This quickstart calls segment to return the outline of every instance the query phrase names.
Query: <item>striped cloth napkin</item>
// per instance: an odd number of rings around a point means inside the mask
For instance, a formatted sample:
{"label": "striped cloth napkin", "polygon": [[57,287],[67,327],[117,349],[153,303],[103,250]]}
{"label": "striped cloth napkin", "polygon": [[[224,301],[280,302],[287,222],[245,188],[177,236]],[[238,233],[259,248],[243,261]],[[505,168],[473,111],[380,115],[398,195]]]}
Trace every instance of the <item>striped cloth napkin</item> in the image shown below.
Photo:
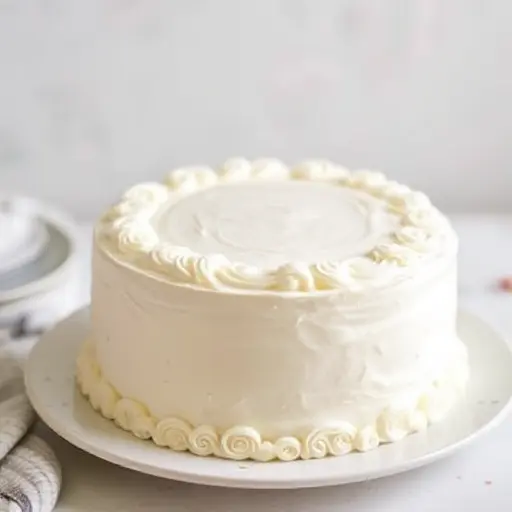
{"label": "striped cloth napkin", "polygon": [[36,416],[24,391],[23,372],[23,360],[36,339],[30,339],[11,341],[1,338],[0,332],[0,512],[51,512],[55,506],[61,486],[61,473],[59,464],[51,448],[40,438],[31,432]]}

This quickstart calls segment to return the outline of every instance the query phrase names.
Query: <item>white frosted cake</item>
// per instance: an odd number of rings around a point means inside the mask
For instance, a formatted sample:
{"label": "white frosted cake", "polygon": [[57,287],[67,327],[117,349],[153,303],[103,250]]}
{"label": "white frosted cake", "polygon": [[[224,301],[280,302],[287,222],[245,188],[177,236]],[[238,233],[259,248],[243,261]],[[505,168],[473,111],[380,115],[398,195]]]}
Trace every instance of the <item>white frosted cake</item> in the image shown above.
{"label": "white frosted cake", "polygon": [[464,392],[469,373],[466,350],[456,333],[457,283],[457,238],[449,223],[425,195],[391,181],[378,172],[347,170],[330,162],[312,161],[290,168],[276,160],[229,159],[220,169],[188,168],[171,171],[163,183],[143,183],[132,188],[99,221],[95,229],[90,337],[84,342],[77,364],[77,384],[96,410],[122,428],[173,450],[188,450],[197,455],[264,461],[319,458],[376,448],[380,443],[395,442],[443,418]]}

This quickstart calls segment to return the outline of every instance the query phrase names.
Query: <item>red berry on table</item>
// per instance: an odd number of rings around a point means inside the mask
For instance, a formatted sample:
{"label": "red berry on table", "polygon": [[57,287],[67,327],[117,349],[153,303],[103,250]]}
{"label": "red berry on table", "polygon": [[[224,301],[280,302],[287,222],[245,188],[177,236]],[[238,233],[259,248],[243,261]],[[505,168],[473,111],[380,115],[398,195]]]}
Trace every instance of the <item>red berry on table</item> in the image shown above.
{"label": "red berry on table", "polygon": [[510,277],[505,277],[500,280],[500,287],[502,290],[512,292],[512,276],[508,276]]}

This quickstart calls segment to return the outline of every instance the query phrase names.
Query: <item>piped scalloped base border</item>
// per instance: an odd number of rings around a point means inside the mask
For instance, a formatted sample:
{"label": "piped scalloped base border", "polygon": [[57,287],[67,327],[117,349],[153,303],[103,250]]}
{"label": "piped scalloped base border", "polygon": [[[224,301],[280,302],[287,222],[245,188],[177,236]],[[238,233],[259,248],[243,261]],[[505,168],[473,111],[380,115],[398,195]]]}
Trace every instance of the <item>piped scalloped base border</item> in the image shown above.
{"label": "piped scalloped base border", "polygon": [[314,429],[302,436],[284,436],[271,440],[263,439],[256,429],[249,426],[235,426],[221,433],[211,426],[205,425],[194,427],[180,418],[154,419],[144,405],[132,399],[120,396],[113,386],[105,380],[95,356],[93,344],[87,340],[82,346],[77,362],[76,377],[79,390],[87,398],[94,409],[106,418],[114,421],[116,425],[142,439],[150,439],[158,445],[177,451],[189,451],[198,456],[214,456],[236,460],[250,459],[263,462],[275,460],[288,461],[343,455],[353,451],[363,452],[376,448],[382,443],[396,442],[410,434],[426,429],[429,424],[442,420],[463,393],[469,377],[469,368],[465,361],[450,371],[448,377],[437,381],[419,397],[415,408],[386,410],[379,415],[374,425],[368,425],[359,429],[347,422],[339,422],[335,428]]}

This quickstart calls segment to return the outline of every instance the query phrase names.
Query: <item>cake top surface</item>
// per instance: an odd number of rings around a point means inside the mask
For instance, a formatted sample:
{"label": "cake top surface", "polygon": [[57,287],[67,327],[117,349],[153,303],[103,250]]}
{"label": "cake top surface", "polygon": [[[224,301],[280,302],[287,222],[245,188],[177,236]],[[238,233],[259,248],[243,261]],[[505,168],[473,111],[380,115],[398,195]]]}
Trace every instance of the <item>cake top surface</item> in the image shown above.
{"label": "cake top surface", "polygon": [[402,276],[427,260],[436,259],[456,247],[456,238],[447,221],[423,194],[386,179],[382,173],[371,171],[350,171],[326,161],[308,161],[290,169],[277,160],[257,160],[231,159],[218,170],[200,167],[172,170],[164,183],[143,183],[132,188],[98,222],[95,239],[103,249],[123,264],[154,274],[173,283],[223,290],[263,290],[273,292],[306,292],[345,289],[356,291],[363,286],[382,286]]}
{"label": "cake top surface", "polygon": [[275,268],[292,261],[311,263],[326,260],[342,260],[365,254],[379,244],[390,241],[389,235],[398,224],[398,217],[387,210],[383,202],[359,191],[317,182],[291,181],[277,182],[247,182],[228,184],[210,188],[184,198],[177,202],[170,199],[160,207],[150,222],[162,243],[186,247],[199,254],[222,254],[230,260],[269,269]]}

